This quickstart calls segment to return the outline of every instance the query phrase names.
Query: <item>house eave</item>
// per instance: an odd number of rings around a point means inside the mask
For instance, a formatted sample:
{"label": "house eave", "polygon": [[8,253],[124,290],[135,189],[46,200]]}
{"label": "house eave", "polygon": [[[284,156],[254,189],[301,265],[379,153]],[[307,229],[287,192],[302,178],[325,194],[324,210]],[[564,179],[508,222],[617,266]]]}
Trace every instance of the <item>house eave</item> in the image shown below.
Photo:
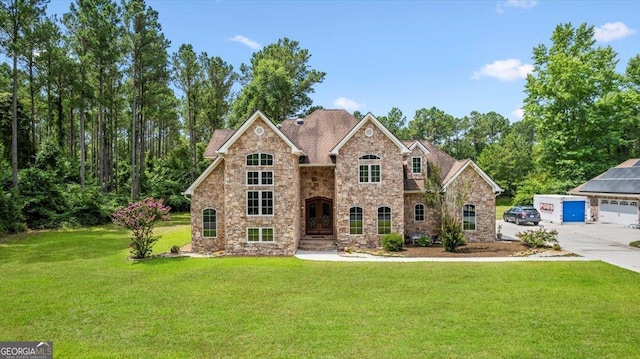
{"label": "house eave", "polygon": [[572,195],[588,196],[599,197],[616,197],[629,198],[640,199],[640,194],[626,193],[621,193],[599,192],[587,192],[569,191],[568,193]]}

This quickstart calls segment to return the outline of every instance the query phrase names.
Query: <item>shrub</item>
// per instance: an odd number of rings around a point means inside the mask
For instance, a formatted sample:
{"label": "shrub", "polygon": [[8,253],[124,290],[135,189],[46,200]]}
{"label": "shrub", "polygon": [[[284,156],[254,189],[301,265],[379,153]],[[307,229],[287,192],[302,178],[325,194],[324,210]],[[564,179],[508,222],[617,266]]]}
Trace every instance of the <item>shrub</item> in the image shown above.
{"label": "shrub", "polygon": [[557,238],[558,232],[555,230],[551,230],[549,231],[543,228],[535,230],[529,230],[522,232],[518,232],[515,234],[526,246],[531,248],[546,247],[551,247],[557,242]]}
{"label": "shrub", "polygon": [[382,236],[381,240],[381,244],[384,249],[389,252],[396,252],[402,250],[404,242],[403,236],[395,233],[385,234],[387,235]]}
{"label": "shrub", "polygon": [[461,222],[454,217],[448,214],[443,214],[442,218],[441,235],[442,239],[441,240],[445,251],[450,252],[454,252],[458,247],[466,244],[466,240],[463,232]]}
{"label": "shrub", "polygon": [[176,254],[180,253],[180,251],[181,251],[179,246],[175,245],[173,245],[170,250],[171,253]]}
{"label": "shrub", "polygon": [[112,221],[116,224],[133,231],[132,241],[130,245],[132,254],[134,258],[143,258],[147,257],[151,254],[153,245],[159,238],[152,236],[153,227],[157,222],[162,220],[166,221],[170,220],[169,215],[170,207],[164,206],[162,200],[155,200],[152,198],[146,198],[138,202],[132,203],[127,207],[121,208],[112,214]]}
{"label": "shrub", "polygon": [[427,247],[431,245],[431,242],[429,237],[425,235],[423,235],[419,237],[417,243],[419,247]]}

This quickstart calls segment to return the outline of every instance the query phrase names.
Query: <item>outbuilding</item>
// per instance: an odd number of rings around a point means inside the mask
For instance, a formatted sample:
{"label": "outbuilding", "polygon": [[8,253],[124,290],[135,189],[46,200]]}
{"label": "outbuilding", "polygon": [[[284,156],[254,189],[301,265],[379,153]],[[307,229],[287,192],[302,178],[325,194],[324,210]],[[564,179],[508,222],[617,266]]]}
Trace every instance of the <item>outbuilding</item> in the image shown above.
{"label": "outbuilding", "polygon": [[586,182],[570,191],[570,194],[585,196],[589,198],[590,218],[591,220],[603,223],[614,223],[626,225],[638,225],[639,221],[639,217],[638,204],[640,200],[640,159],[629,159]]}
{"label": "outbuilding", "polygon": [[574,223],[585,223],[588,216],[588,209],[587,204],[589,200],[584,196],[559,195],[555,194],[553,195],[534,195],[534,206],[540,213],[542,220],[547,222],[563,224]]}

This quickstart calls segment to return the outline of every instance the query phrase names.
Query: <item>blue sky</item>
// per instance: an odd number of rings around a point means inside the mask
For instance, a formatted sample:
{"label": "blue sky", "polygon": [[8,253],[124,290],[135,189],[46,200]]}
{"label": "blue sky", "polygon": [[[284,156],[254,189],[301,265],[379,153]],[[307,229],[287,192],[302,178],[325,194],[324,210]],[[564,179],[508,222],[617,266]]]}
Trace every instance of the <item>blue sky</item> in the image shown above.
{"label": "blue sky", "polygon": [[[299,41],[301,47],[310,50],[312,67],[327,73],[324,82],[316,86],[312,99],[315,105],[386,115],[392,107],[399,107],[411,121],[417,109],[435,107],[460,118],[472,111],[486,112],[495,111],[515,121],[520,118],[526,74],[532,69],[532,48],[540,43],[549,44],[551,35],[557,24],[570,22],[575,26],[585,22],[596,27],[598,46],[611,46],[618,54],[618,71],[623,72],[629,59],[640,53],[640,1],[534,1],[528,0],[482,1],[255,1],[147,0],[148,5],[158,11],[165,35],[171,42],[171,51],[175,52],[182,43],[191,43],[196,51],[220,57],[238,69],[241,63],[248,62],[253,52],[284,37]],[[49,5],[49,12],[61,14],[68,10],[69,1],[53,0]]]}

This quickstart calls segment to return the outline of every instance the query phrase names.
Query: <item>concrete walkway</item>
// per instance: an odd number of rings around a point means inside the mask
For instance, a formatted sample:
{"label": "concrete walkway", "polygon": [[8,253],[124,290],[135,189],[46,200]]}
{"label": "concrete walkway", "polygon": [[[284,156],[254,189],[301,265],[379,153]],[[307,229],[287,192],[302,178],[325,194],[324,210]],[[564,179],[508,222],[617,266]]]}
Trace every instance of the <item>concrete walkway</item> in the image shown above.
{"label": "concrete walkway", "polygon": [[[616,266],[640,273],[640,248],[630,247],[629,243],[640,240],[640,229],[633,229],[623,225],[594,223],[580,224],[566,224],[562,225],[553,223],[541,222],[540,225],[547,229],[556,229],[558,233],[558,240],[562,248],[566,250],[592,260],[600,260]],[[502,224],[502,231],[505,236],[514,237],[516,232],[537,228],[537,226],[529,225],[522,225],[518,226],[512,223],[505,223],[500,220],[497,225]]]}

